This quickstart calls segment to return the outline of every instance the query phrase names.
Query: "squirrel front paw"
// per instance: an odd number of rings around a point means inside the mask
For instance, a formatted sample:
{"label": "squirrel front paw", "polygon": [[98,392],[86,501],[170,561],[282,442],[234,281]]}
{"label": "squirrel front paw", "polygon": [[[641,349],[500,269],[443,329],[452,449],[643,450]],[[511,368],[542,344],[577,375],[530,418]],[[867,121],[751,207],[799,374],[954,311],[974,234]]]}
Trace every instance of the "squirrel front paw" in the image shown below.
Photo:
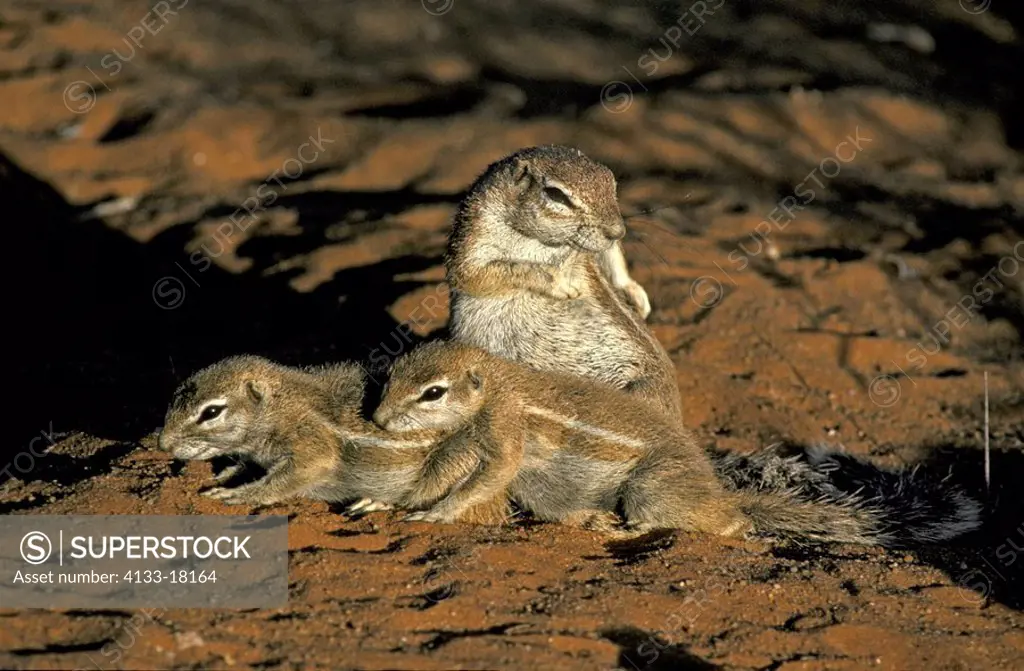
{"label": "squirrel front paw", "polygon": [[554,298],[559,299],[570,300],[578,298],[582,293],[583,288],[577,278],[580,274],[569,272],[558,272],[554,274],[552,283],[550,286],[550,295]]}
{"label": "squirrel front paw", "polygon": [[426,510],[413,512],[408,514],[403,517],[403,521],[411,522],[414,521],[419,521],[437,523],[454,523],[454,516],[449,514],[442,510],[435,509]]}
{"label": "squirrel front paw", "polygon": [[240,464],[233,464],[226,467],[214,476],[213,481],[218,484],[222,484],[229,481],[244,470],[244,466]]}
{"label": "squirrel front paw", "polygon": [[234,488],[214,487],[205,491],[201,492],[201,496],[217,499],[228,505],[269,505],[276,502],[277,498],[266,494],[255,489],[250,489],[243,486]]}
{"label": "squirrel front paw", "polygon": [[362,498],[348,506],[344,511],[346,515],[359,517],[372,512],[392,510],[393,506],[390,504],[373,500],[369,498]]}
{"label": "squirrel front paw", "polygon": [[234,491],[230,488],[222,487],[213,487],[199,493],[202,496],[218,499],[224,499],[232,495]]}
{"label": "squirrel front paw", "polygon": [[651,306],[649,298],[646,292],[640,284],[631,280],[619,288],[636,310],[642,319],[646,320],[651,311]]}

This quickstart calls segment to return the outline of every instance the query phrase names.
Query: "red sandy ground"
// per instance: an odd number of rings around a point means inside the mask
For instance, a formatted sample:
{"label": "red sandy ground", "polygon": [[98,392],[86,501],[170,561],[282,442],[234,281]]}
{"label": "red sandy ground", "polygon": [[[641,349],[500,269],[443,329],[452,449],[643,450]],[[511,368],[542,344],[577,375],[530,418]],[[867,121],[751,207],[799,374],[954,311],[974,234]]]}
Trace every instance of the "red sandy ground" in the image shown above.
{"label": "red sandy ground", "polygon": [[[23,514],[247,514],[198,496],[210,466],[176,464],[157,451],[152,433],[180,376],[227,354],[254,350],[294,363],[363,356],[393,339],[397,322],[412,318],[420,336],[445,323],[444,306],[432,309],[450,217],[462,191],[491,160],[523,146],[552,142],[577,145],[618,173],[623,211],[633,216],[627,254],[655,306],[650,324],[676,361],[687,421],[708,446],[747,451],[781,440],[807,445],[827,440],[891,466],[926,461],[976,484],[981,471],[984,373],[988,372],[996,527],[964,547],[896,553],[855,547],[802,548],[674,534],[625,545],[550,524],[486,528],[401,523],[386,513],[351,522],[324,504],[296,502],[265,511],[290,514],[290,604],[274,611],[0,611],[0,666],[18,668],[104,667],[116,650],[124,668],[293,668],[1014,669],[1024,666],[1024,581],[1004,559],[1008,539],[1024,548],[1018,493],[1024,432],[1024,268],[1019,267],[1024,178],[1018,148],[1019,16],[967,13],[955,2],[848,2],[845,13],[825,2],[727,3],[652,73],[637,63],[689,5],[616,11],[588,2],[457,3],[440,17],[415,2],[190,2],[116,71],[101,62],[146,15],[146,3],[14,1],[0,9],[0,116],[0,188],[19,215],[6,220],[21,286],[36,289],[14,313],[26,344],[12,351],[27,407],[5,458],[21,453],[40,429],[57,431],[54,448],[0,493],[0,512]],[[865,39],[865,21],[924,25],[939,45],[932,55]],[[278,196],[251,226],[219,228],[264,182]],[[815,198],[791,220],[762,224],[802,181]],[[184,300],[168,311],[153,303],[154,282],[177,277]],[[325,138],[315,160],[286,163],[311,136]],[[116,203],[91,220],[74,218],[103,199]],[[207,268],[189,259],[203,244],[216,256]],[[269,176],[298,166],[302,175],[277,184]]]}

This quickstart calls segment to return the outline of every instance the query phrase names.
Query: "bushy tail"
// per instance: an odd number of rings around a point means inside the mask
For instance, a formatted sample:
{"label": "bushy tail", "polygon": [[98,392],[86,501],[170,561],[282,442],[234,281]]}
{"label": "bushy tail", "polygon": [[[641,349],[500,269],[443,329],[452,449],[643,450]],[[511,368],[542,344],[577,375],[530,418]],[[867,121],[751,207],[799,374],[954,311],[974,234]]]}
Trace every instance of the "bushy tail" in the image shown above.
{"label": "bushy tail", "polygon": [[757,530],[769,534],[805,540],[899,547],[948,541],[981,527],[983,506],[959,487],[944,479],[932,477],[916,468],[888,470],[847,454],[825,448],[816,448],[786,457],[771,448],[752,454],[713,454],[712,458],[719,476],[739,495],[741,508],[750,517]]}

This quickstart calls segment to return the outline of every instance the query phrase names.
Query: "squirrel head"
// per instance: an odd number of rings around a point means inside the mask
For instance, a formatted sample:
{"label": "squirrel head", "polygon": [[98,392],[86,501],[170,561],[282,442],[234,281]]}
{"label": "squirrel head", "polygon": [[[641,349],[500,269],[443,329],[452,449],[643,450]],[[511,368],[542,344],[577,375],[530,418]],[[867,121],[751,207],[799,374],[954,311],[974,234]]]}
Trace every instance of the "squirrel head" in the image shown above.
{"label": "squirrel head", "polygon": [[397,360],[391,369],[382,399],[373,416],[374,422],[385,430],[397,432],[425,429],[457,429],[468,423],[484,405],[487,381],[475,349],[457,343],[436,341],[422,345]]}
{"label": "squirrel head", "polygon": [[252,437],[251,431],[265,411],[275,388],[274,363],[251,355],[225,359],[195,373],[178,387],[168,408],[158,442],[160,449],[171,452],[175,458],[186,460],[208,460],[218,456],[243,452]]}
{"label": "squirrel head", "polygon": [[483,189],[483,194],[497,194],[505,208],[504,220],[518,233],[549,246],[560,247],[568,246],[591,252],[602,252],[625,235],[625,228],[616,197],[616,180],[611,170],[573,148],[558,146],[528,147],[495,164],[491,175],[485,176],[490,188]]}

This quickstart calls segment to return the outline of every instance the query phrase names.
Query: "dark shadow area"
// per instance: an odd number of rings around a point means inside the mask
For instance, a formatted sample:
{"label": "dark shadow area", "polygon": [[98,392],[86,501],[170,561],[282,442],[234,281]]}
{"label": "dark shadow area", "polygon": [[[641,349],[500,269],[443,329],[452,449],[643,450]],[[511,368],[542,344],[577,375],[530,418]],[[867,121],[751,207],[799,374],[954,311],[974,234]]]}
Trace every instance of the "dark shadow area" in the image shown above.
{"label": "dark shadow area", "polygon": [[[733,487],[747,490],[761,488],[770,480],[772,486],[800,490],[800,498],[832,500],[836,489],[847,494],[854,494],[890,512],[891,516],[878,528],[880,533],[890,533],[897,544],[893,552],[913,551],[921,560],[945,572],[960,589],[967,605],[994,601],[1024,611],[1024,497],[1020,496],[1019,482],[1024,481],[1024,451],[993,448],[990,465],[991,487],[986,487],[983,450],[979,446],[942,444],[922,445],[919,451],[928,456],[908,470],[898,472],[877,467],[873,462],[840,453],[834,454],[835,469],[829,469],[827,483],[812,483],[802,476],[791,480],[773,465],[769,474],[760,462],[751,462],[722,451],[711,451],[713,459],[730,458],[728,470],[718,467]],[[922,530],[938,521],[959,519],[947,493],[954,490],[967,495],[983,505],[981,528],[954,540],[924,545],[916,541],[900,542],[911,537],[908,528]],[[796,541],[774,545],[769,552],[778,559],[810,563],[832,560],[848,561],[852,556],[845,550],[838,554],[834,545]],[[993,445],[1024,439],[1024,427],[993,435]],[[779,456],[805,456],[806,447],[786,443],[775,450]],[[1014,410],[1006,407],[1007,416]]]}
{"label": "dark shadow area", "polygon": [[486,99],[486,91],[475,85],[461,85],[463,86],[434,87],[439,89],[426,96],[409,102],[374,105],[353,109],[346,111],[347,116],[375,118],[398,119],[413,117],[420,118],[442,118],[469,112]]}
{"label": "dark shadow area", "polygon": [[514,623],[500,624],[485,629],[439,630],[418,630],[414,633],[433,634],[431,638],[420,645],[421,651],[434,651],[458,639],[492,636],[502,636],[511,635],[510,631],[522,625],[524,623],[512,622]]}
{"label": "dark shadow area", "polygon": [[[622,63],[616,77],[623,84],[615,90],[604,90],[605,84],[554,78],[529,77],[489,63],[480,71],[479,85],[455,87],[447,103],[434,94],[404,105],[355,110],[351,114],[391,117],[399,115],[429,118],[444,112],[462,113],[482,102],[481,94],[490,83],[511,85],[523,92],[524,100],[514,114],[521,119],[549,116],[574,117],[597,104],[604,93],[611,109],[625,105],[625,90],[636,96],[654,96],[663,92],[702,89],[704,74],[727,71],[737,76],[730,78],[729,91],[753,93],[787,89],[798,84],[808,90],[828,91],[846,87],[875,87],[947,107],[952,104],[992,109],[1004,123],[1010,146],[1024,149],[1024,98],[1017,66],[1024,51],[1020,42],[1002,42],[982,30],[967,13],[950,16],[921,4],[919,8],[881,0],[864,0],[809,7],[785,0],[738,0],[734,2],[703,4],[706,11],[677,3],[652,1],[637,9],[653,19],[632,25],[600,21],[592,12],[567,6],[518,6],[514,14],[503,8],[478,2],[466,5],[475,24],[503,26],[508,33],[524,32],[555,42],[563,40],[568,27],[577,39],[616,46],[615,55],[634,47],[636,55]],[[922,29],[932,38],[933,51],[919,51],[901,42],[887,42],[869,37],[869,25],[885,24]],[[1008,22],[1019,34],[1024,27],[1024,9],[1013,3],[993,3],[986,11]],[[693,64],[684,74],[661,64],[681,56]],[[788,71],[793,74],[762,84],[755,73]],[[487,37],[468,32],[459,36],[469,42]],[[678,36],[667,32],[673,27],[680,28]],[[532,55],[524,52],[522,60],[529,62]]]}
{"label": "dark shadow area", "polygon": [[[937,11],[921,11],[906,4],[874,0],[811,7],[783,0],[740,0],[726,3],[693,35],[685,35],[682,50],[700,66],[709,64],[744,72],[766,67],[791,68],[810,78],[800,84],[806,89],[827,90],[851,86],[874,86],[946,106],[952,101],[965,105],[993,109],[1004,123],[1011,147],[1024,148],[1024,86],[1017,68],[1024,51],[1020,42],[999,42],[965,19],[968,15],[949,17]],[[933,39],[935,51],[922,53],[900,42],[888,43],[868,38],[868,24],[890,24],[923,28]],[[1024,9],[1016,3],[994,3],[986,10],[1012,24],[1018,35],[1024,27]],[[680,18],[681,11],[676,5],[660,4],[659,25],[669,26]],[[665,44],[654,42],[655,53],[666,53]],[[803,32],[822,41],[808,40]],[[736,24],[745,25],[746,30],[736,30]],[[826,40],[835,45],[825,49]]]}
{"label": "dark shadow area", "polygon": [[710,72],[712,68],[708,67],[684,74],[670,76],[644,83],[644,89],[634,81],[622,82],[625,86],[610,87],[605,83],[594,84],[572,80],[529,78],[499,69],[486,69],[480,74],[486,80],[514,86],[524,93],[524,103],[514,112],[517,119],[533,119],[547,117],[562,117],[575,118],[594,105],[603,101],[614,111],[625,111],[632,103],[625,97],[640,94],[655,94],[672,90],[689,88],[700,75]]}
{"label": "dark shadow area", "polygon": [[[456,205],[461,199],[463,194],[443,194],[421,193],[409,187],[394,190],[376,191],[323,191],[281,195],[272,202],[275,208],[296,209],[300,212],[300,222],[302,226],[320,232],[331,224],[344,223],[355,225],[368,224],[419,206],[446,203]],[[238,210],[238,204],[215,206],[204,212],[198,219],[226,219]],[[259,255],[261,240],[256,238],[246,242],[245,251],[258,253],[257,258],[269,257],[269,253]],[[341,242],[358,237],[363,232],[357,229],[347,235],[332,237],[332,241]],[[299,236],[295,243],[296,247],[302,251],[309,251],[308,241]],[[275,249],[281,249],[277,244],[284,240],[278,237],[273,239]],[[316,173],[306,172],[301,179],[306,180]],[[285,252],[278,252],[278,256],[285,257],[291,249],[286,248]]]}
{"label": "dark shadow area", "polygon": [[156,112],[149,110],[142,110],[122,116],[97,142],[104,143],[113,143],[129,139],[142,133],[149,127],[156,118]]}
{"label": "dark shadow area", "polygon": [[[136,448],[138,444],[131,442],[114,442],[86,456],[73,456],[57,453],[49,453],[42,457],[30,459],[24,456],[24,452],[20,450],[10,463],[10,473],[25,482],[52,482],[61,485],[63,492],[69,492],[74,485],[109,471],[113,463]],[[46,497],[31,497],[8,502],[0,502],[0,515],[36,508],[46,504]],[[1,492],[8,477],[3,475],[0,479]]]}
{"label": "dark shadow area", "polygon": [[1018,610],[1024,610],[1024,498],[1020,494],[1020,484],[1024,479],[1024,454],[1018,450],[993,450],[991,454],[991,489],[987,488],[984,479],[983,450],[952,449],[948,446],[933,446],[930,450],[931,457],[922,466],[938,474],[946,474],[950,483],[958,485],[986,504],[985,524],[979,531],[963,537],[950,547],[924,548],[917,552],[920,559],[944,571],[960,588],[966,603],[974,605],[995,601]]}
{"label": "dark shadow area", "polygon": [[[345,359],[364,360],[375,353],[378,366],[418,341],[408,329],[400,329],[385,308],[420,283],[393,281],[396,274],[420,271],[438,264],[439,259],[410,254],[376,264],[343,270],[310,293],[298,293],[287,284],[292,272],[262,278],[256,271],[235,276],[183,251],[193,236],[192,226],[177,226],[143,245],[95,220],[84,220],[54,189],[0,156],[0,196],[10,208],[8,215],[14,237],[13,299],[15,403],[13,441],[5,445],[0,462],[6,464],[42,432],[81,431],[130,444],[159,426],[174,387],[190,373],[225,356],[245,352],[264,355],[287,364],[314,364]],[[350,196],[330,193],[288,196],[286,205],[297,210],[304,234],[295,238],[257,239],[242,245],[240,253],[253,259],[256,269],[269,268],[281,254],[310,250],[322,243],[320,222],[344,220],[350,211],[396,212],[420,202],[437,202],[441,198],[399,192]],[[47,471],[80,468],[52,459]],[[95,458],[109,464],[109,449]]]}
{"label": "dark shadow area", "polygon": [[670,643],[658,635],[633,627],[624,627],[604,630],[600,633],[601,637],[621,647],[617,666],[625,670],[634,669],[648,671],[709,671],[722,668],[690,653],[685,646]]}
{"label": "dark shadow area", "polygon": [[[957,285],[961,292],[962,308],[967,318],[980,313],[988,322],[1003,318],[1012,325],[1019,335],[1019,342],[1024,343],[1024,264],[1011,254],[998,255],[984,250],[986,238],[1015,231],[1024,237],[1024,220],[1010,202],[996,207],[971,207],[922,195],[899,195],[886,192],[876,186],[852,178],[829,184],[834,197],[820,204],[835,215],[844,239],[874,245],[897,228],[865,213],[865,206],[877,205],[899,214],[904,221],[914,222],[914,233],[904,245],[892,252],[913,255],[926,255],[939,252],[958,239],[970,244],[971,256],[956,259],[958,268],[943,278]],[[978,353],[985,360],[1003,360],[1024,356],[1024,345],[1008,343],[997,352]],[[896,282],[912,278],[900,278],[901,268],[895,266],[888,269]],[[836,260],[844,260],[840,254]]]}
{"label": "dark shadow area", "polygon": [[[221,99],[243,96],[263,100],[255,82],[274,80],[286,95],[302,100],[342,86],[359,86],[366,83],[351,73],[353,63],[377,62],[445,53],[460,54],[481,67],[472,79],[443,83],[399,70],[374,79],[374,85],[407,84],[424,91],[403,102],[359,105],[344,112],[349,116],[389,119],[427,119],[469,113],[511,85],[523,94],[511,113],[518,118],[575,117],[598,105],[604,92],[612,109],[624,103],[625,86],[637,97],[676,91],[784,92],[794,87],[824,91],[847,87],[877,88],[942,105],[991,109],[1003,121],[1010,146],[1024,149],[1024,98],[1017,68],[1023,53],[1021,41],[1004,41],[982,29],[987,17],[972,16],[954,3],[944,11],[926,2],[890,2],[878,0],[807,5],[786,0],[743,0],[682,4],[660,0],[637,3],[627,19],[609,20],[602,10],[586,4],[521,3],[507,6],[476,0],[460,2],[460,11],[443,15],[450,30],[439,31],[433,40],[397,44],[367,36],[358,40],[333,26],[345,23],[345,9],[312,0],[266,0],[241,10],[231,2],[210,2],[203,10],[234,21],[237,35],[217,36],[240,41],[257,38],[282,45],[300,43],[322,47],[311,69],[276,61],[209,69],[181,62],[170,71],[204,83],[204,93]],[[558,75],[544,62],[552,53],[529,48],[536,43],[607,44],[608,76],[625,85],[606,92],[601,76],[585,81]],[[933,48],[913,48],[904,42],[872,39],[868,26],[881,24],[926,31]],[[1024,10],[1017,2],[993,2],[984,12],[1007,22],[1019,35],[1024,28]],[[489,41],[496,30],[505,48],[497,53]],[[508,55],[514,52],[519,68],[508,66]],[[709,84],[706,75],[728,74]]]}
{"label": "dark shadow area", "polygon": [[673,530],[663,529],[649,532],[635,538],[611,541],[606,544],[606,549],[611,557],[615,559],[615,565],[621,567],[642,564],[673,545],[676,539],[677,532]]}
{"label": "dark shadow area", "polygon": [[412,598],[409,607],[418,611],[428,610],[436,606],[442,602],[457,596],[459,592],[458,587],[458,583],[452,582]]}
{"label": "dark shadow area", "polygon": [[19,657],[31,657],[39,655],[75,653],[78,652],[96,652],[101,650],[108,644],[114,641],[111,637],[92,642],[77,644],[49,644],[44,647],[38,648],[18,648],[10,650],[10,653]]}

